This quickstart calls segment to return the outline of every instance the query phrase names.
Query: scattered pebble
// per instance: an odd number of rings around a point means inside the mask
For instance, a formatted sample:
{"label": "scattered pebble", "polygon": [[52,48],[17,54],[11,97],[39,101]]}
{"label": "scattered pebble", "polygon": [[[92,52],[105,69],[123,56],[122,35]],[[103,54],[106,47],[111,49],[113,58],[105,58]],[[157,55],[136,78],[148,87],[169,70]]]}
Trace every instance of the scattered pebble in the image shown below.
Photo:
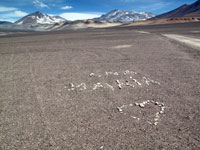
{"label": "scattered pebble", "polygon": [[70,88],[69,90],[68,88],[68,91],[72,91],[75,90],[75,87],[73,83],[71,83],[69,84]]}
{"label": "scattered pebble", "polygon": [[75,87],[73,83],[70,83],[70,87],[73,88]]}
{"label": "scattered pebble", "polygon": [[142,86],[142,84],[138,81],[135,79],[131,79],[140,86]]}
{"label": "scattered pebble", "polygon": [[146,104],[150,103],[150,101],[148,100],[146,101],[145,101],[141,103],[135,103],[135,105],[140,107],[143,108],[144,108]]}
{"label": "scattered pebble", "polygon": [[125,75],[130,74],[137,74],[137,72],[126,70],[126,72],[125,70],[123,74]]}
{"label": "scattered pebble", "polygon": [[141,103],[138,105],[142,108],[144,108],[146,106],[142,103]]}
{"label": "scattered pebble", "polygon": [[152,83],[160,85],[160,83],[149,78],[143,77],[143,82],[144,80],[146,84],[149,85],[151,84],[149,83]]}
{"label": "scattered pebble", "polygon": [[82,83],[76,86],[76,87],[81,89],[79,90],[86,90],[87,88],[85,83]]}
{"label": "scattered pebble", "polygon": [[126,75],[129,73],[129,70],[126,70],[126,72],[125,70],[123,74]]}
{"label": "scattered pebble", "polygon": [[123,111],[121,107],[117,107],[117,109],[121,114]]}
{"label": "scattered pebble", "polygon": [[126,85],[134,88],[135,86],[132,84],[127,80],[126,81]]}
{"label": "scattered pebble", "polygon": [[103,85],[101,83],[98,83],[94,84],[93,90],[95,90],[99,88],[103,88]]}
{"label": "scattered pebble", "polygon": [[156,122],[152,123],[156,126],[158,125],[158,122]]}
{"label": "scattered pebble", "polygon": [[104,84],[109,87],[112,91],[114,91],[114,87],[111,85],[107,83]]}
{"label": "scattered pebble", "polygon": [[164,112],[165,107],[163,106],[161,106],[161,109],[159,113],[161,114],[165,113]]}
{"label": "scattered pebble", "polygon": [[123,108],[126,108],[127,106],[128,105],[123,105],[119,107],[117,107],[117,110],[122,113],[123,112]]}
{"label": "scattered pebble", "polygon": [[129,104],[129,106],[133,106],[133,104]]}
{"label": "scattered pebble", "polygon": [[133,116],[131,116],[131,118],[136,119],[137,119],[139,122],[140,118]]}
{"label": "scattered pebble", "polygon": [[152,125],[153,124],[149,121],[146,122]]}
{"label": "scattered pebble", "polygon": [[143,79],[146,83],[147,85],[151,85],[148,83],[150,83],[149,79],[148,81],[146,77],[143,77]]}
{"label": "scattered pebble", "polygon": [[113,75],[118,76],[119,75],[118,72],[105,72],[107,76],[109,75]]}
{"label": "scattered pebble", "polygon": [[89,77],[90,75],[90,77],[95,76],[95,73],[90,73]]}
{"label": "scattered pebble", "polygon": [[136,76],[137,72],[131,71],[130,71],[131,74],[135,74]]}
{"label": "scattered pebble", "polygon": [[116,81],[118,85],[119,89],[123,89],[122,88],[123,83],[118,80],[116,80]]}
{"label": "scattered pebble", "polygon": [[68,91],[72,91],[76,89],[77,88],[80,90],[86,90],[87,88],[85,83],[78,84],[76,87],[73,83],[71,83],[69,84],[70,88],[69,90],[68,88]]}
{"label": "scattered pebble", "polygon": [[120,81],[118,80],[115,81],[119,84],[120,84]]}

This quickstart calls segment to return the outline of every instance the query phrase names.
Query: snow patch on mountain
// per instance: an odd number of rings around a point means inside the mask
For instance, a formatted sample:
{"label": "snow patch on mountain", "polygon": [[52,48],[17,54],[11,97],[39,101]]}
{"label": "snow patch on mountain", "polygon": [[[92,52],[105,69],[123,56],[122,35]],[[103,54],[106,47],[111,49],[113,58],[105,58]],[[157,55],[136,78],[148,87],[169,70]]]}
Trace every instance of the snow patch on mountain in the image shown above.
{"label": "snow patch on mountain", "polygon": [[40,12],[36,12],[31,14],[30,14],[15,22],[15,24],[21,25],[24,24],[54,24],[59,22],[63,22],[67,20],[59,16],[50,16],[46,14]]}
{"label": "snow patch on mountain", "polygon": [[134,21],[143,20],[149,19],[156,16],[156,15],[153,14],[149,12],[137,12],[133,10],[132,11],[128,11],[115,9],[116,10],[113,10],[106,14],[101,16],[102,17],[96,18],[94,19],[97,20],[101,20],[114,21],[126,23]]}

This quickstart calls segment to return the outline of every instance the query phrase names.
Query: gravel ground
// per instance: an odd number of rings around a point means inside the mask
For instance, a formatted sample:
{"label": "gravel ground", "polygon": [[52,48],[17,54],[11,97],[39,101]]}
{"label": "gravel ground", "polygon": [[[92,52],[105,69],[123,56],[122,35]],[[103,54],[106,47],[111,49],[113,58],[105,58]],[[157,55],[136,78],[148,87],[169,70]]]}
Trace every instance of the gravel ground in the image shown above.
{"label": "gravel ground", "polygon": [[[156,28],[149,27],[118,28],[74,31],[64,31],[36,33],[28,33],[24,35],[16,35],[0,37],[0,149],[5,150],[29,150],[33,149],[50,150],[80,150],[144,150],[148,149],[157,150],[195,150],[200,149],[200,56],[200,52],[187,46],[167,38],[161,35],[165,30],[160,30],[164,28],[175,34],[180,32],[186,31],[192,35],[189,31],[198,30],[194,26],[187,24],[178,24],[175,26],[156,26]],[[198,36],[196,31],[193,36]],[[137,30],[146,31],[144,32],[138,32]]]}

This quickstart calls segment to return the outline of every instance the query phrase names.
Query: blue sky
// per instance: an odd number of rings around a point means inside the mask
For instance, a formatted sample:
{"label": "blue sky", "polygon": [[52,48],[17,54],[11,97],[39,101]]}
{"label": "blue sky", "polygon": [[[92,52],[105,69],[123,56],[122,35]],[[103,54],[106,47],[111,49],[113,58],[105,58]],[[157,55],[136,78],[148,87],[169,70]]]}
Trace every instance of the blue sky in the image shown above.
{"label": "blue sky", "polygon": [[87,19],[97,17],[114,9],[129,10],[134,10],[140,12],[151,12],[156,14],[160,14],[171,10],[180,6],[184,4],[191,4],[197,0],[0,0],[0,20],[11,21],[13,22],[22,17],[28,14],[36,11],[40,11],[52,15],[59,15],[69,20],[83,19]]}

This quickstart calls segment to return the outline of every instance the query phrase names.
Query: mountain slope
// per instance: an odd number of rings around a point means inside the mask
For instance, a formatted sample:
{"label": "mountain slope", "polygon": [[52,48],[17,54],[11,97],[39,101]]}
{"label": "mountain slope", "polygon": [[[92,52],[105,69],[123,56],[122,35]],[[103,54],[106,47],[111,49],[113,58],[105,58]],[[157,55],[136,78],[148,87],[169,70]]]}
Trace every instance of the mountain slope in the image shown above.
{"label": "mountain slope", "polygon": [[26,16],[15,22],[15,24],[21,25],[21,24],[25,25],[26,24],[52,24],[60,22],[66,21],[65,19],[59,16],[50,16],[46,14],[40,12],[36,12],[31,14],[30,14]]}
{"label": "mountain slope", "polygon": [[[200,11],[200,0],[197,1],[190,5],[185,5],[187,4],[180,6],[182,7],[178,7],[178,8],[171,11],[157,16],[151,19],[160,19],[169,18],[184,17],[190,16],[191,17],[198,17],[199,15],[198,11]],[[196,12],[198,13],[195,13]]]}
{"label": "mountain slope", "polygon": [[103,20],[112,21],[121,22],[125,23],[139,20],[145,20],[150,18],[155,17],[155,15],[151,13],[145,12],[139,13],[135,11],[127,11],[115,9],[116,10],[113,10],[106,14],[101,16],[101,17],[93,19],[96,20]]}
{"label": "mountain slope", "polygon": [[200,17],[200,10],[198,11],[196,11],[192,13],[190,13],[184,16],[185,17]]}

